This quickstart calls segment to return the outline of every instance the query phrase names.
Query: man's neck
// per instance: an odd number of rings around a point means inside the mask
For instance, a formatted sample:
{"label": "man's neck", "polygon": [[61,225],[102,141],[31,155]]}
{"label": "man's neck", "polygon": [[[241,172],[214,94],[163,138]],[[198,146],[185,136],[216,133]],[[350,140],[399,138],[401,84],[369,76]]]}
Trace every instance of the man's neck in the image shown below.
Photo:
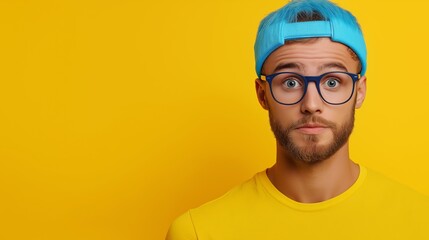
{"label": "man's neck", "polygon": [[277,146],[277,162],[273,167],[267,170],[267,174],[270,180],[278,190],[288,197],[296,201],[304,203],[312,203],[324,201],[339,195],[352,186],[359,176],[359,166],[349,159],[348,142],[342,148],[337,151],[334,155],[327,159],[317,163],[306,163],[291,159],[285,151],[281,147]]}

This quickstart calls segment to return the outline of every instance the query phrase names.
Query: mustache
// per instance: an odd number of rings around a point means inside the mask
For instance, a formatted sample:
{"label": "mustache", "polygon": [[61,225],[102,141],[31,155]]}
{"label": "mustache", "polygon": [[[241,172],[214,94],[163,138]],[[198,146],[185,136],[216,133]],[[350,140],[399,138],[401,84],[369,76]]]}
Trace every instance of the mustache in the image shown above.
{"label": "mustache", "polygon": [[333,128],[334,129],[336,128],[336,124],[321,117],[312,115],[313,116],[307,116],[300,119],[287,128],[292,129],[294,129],[299,127],[303,125],[310,124],[317,124],[325,126],[329,128]]}

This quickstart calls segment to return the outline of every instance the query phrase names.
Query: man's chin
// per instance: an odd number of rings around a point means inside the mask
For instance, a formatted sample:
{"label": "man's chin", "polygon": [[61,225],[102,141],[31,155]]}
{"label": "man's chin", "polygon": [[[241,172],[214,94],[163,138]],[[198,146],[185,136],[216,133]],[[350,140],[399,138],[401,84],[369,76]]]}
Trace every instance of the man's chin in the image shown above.
{"label": "man's chin", "polygon": [[306,141],[301,142],[297,142],[291,141],[287,147],[286,151],[288,151],[292,158],[300,162],[311,163],[317,163],[327,159],[335,152],[331,147],[332,146],[332,142],[323,143],[315,139],[311,139]]}

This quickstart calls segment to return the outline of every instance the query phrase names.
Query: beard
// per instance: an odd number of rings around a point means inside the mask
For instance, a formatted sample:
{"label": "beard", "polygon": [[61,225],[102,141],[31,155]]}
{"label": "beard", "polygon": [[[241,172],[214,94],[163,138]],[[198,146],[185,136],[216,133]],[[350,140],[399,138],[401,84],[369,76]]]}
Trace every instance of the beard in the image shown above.
{"label": "beard", "polygon": [[[271,128],[275,136],[277,141],[290,155],[294,160],[310,164],[317,163],[327,159],[337,152],[348,140],[352,132],[354,125],[354,115],[355,109],[353,108],[350,118],[345,123],[340,126],[334,123],[317,116],[311,115],[305,117],[285,128],[273,117],[271,111],[269,111],[269,116]],[[305,146],[299,146],[293,138],[291,132],[297,128],[298,126],[307,123],[319,123],[328,127],[332,131],[333,139],[327,144],[322,146],[319,142],[321,136],[315,135],[303,135]]]}

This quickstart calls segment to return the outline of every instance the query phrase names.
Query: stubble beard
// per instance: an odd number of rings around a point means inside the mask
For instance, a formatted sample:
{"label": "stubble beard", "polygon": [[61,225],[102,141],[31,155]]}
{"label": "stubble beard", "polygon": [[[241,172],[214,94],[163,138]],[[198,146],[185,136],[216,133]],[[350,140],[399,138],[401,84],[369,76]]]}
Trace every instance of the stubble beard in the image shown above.
{"label": "stubble beard", "polygon": [[[352,132],[354,125],[354,107],[350,117],[345,123],[340,126],[338,126],[334,123],[316,116],[309,116],[305,117],[285,128],[272,116],[271,112],[269,112],[270,125],[278,143],[283,147],[294,160],[310,164],[317,163],[327,159],[337,152],[348,140]],[[332,132],[332,140],[326,145],[320,145],[319,141],[320,136],[314,135],[304,135],[305,146],[300,146],[296,143],[291,135],[291,133],[295,128],[301,124],[310,123],[308,122],[316,123],[320,123],[327,126]]]}

